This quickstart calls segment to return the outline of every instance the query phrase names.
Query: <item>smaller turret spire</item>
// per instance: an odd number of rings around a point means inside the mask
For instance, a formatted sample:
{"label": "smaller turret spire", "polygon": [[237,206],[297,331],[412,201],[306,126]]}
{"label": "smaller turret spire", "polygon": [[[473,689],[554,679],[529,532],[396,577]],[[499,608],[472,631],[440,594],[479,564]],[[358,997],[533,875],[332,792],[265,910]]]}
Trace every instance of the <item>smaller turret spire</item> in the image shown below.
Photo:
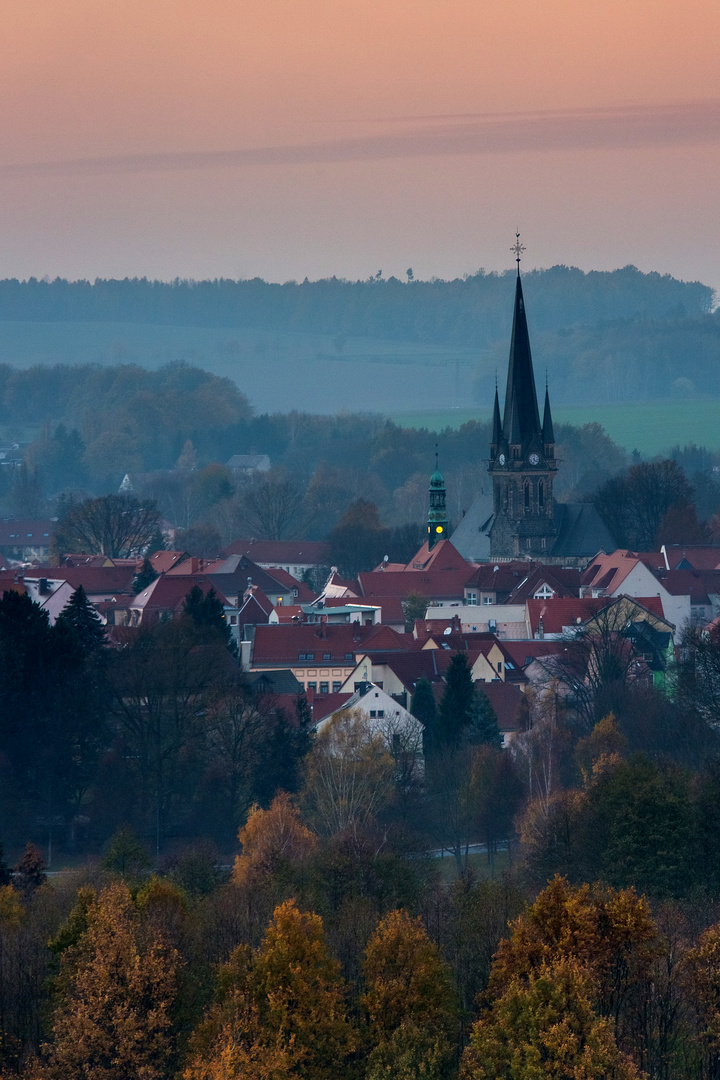
{"label": "smaller turret spire", "polygon": [[431,551],[439,540],[448,539],[449,525],[446,506],[446,492],[444,479],[438,468],[438,448],[436,443],[435,454],[436,468],[430,480],[429,493],[429,508],[427,534],[428,538],[428,547]]}
{"label": "smaller turret spire", "polygon": [[546,379],[546,388],[542,431],[542,440],[546,447],[554,444],[554,432],[550,406],[548,385]]}
{"label": "smaller turret spire", "polygon": [[502,437],[502,427],[500,414],[498,390],[496,382],[493,412],[493,422],[491,443],[494,448],[497,448],[501,441]]}

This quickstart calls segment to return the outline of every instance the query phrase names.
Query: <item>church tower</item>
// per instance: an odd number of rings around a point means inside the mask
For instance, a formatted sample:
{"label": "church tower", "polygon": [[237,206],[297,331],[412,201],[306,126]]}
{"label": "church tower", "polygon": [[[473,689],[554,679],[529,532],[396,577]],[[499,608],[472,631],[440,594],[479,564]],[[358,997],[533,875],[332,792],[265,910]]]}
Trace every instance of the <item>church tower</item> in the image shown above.
{"label": "church tower", "polygon": [[436,468],[430,480],[429,493],[429,508],[427,532],[428,548],[431,551],[437,542],[448,538],[448,519],[446,507],[446,492],[444,479],[438,468],[438,456],[436,448]]}
{"label": "church tower", "polygon": [[523,249],[518,236],[515,248],[518,269],[507,381],[502,422],[497,387],[495,393],[492,437],[488,469],[493,485],[493,522],[489,533],[491,558],[542,558],[550,553],[557,535],[554,518],[553,482],[557,466],[554,454],[554,436],[548,389],[546,388],[543,423],[540,419],[520,272],[520,255]]}

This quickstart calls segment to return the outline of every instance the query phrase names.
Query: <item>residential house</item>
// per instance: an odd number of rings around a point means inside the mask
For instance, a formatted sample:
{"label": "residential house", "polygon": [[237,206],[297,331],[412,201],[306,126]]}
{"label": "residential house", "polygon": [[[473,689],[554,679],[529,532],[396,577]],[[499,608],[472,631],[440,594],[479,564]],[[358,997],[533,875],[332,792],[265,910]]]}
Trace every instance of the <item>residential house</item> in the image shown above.
{"label": "residential house", "polygon": [[4,561],[27,563],[32,562],[45,562],[49,557],[57,519],[18,519],[0,519],[0,555]]}

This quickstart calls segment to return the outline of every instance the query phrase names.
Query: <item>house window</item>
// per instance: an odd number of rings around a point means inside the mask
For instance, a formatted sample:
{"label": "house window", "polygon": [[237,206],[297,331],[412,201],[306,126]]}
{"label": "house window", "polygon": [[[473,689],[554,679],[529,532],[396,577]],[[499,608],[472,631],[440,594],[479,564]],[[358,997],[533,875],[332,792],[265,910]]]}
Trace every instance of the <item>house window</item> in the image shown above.
{"label": "house window", "polygon": [[329,683],[320,681],[320,694],[329,694]]}
{"label": "house window", "polygon": [[484,596],[483,599],[483,604],[486,605],[491,605],[493,604],[493,600],[492,596]]}
{"label": "house window", "polygon": [[534,599],[548,599],[554,596],[554,592],[547,583],[543,583],[543,585],[538,589],[534,595]]}
{"label": "house window", "polygon": [[307,653],[306,655],[306,659],[310,661],[314,661],[314,653]]}
{"label": "house window", "polygon": [[467,601],[468,605],[473,606],[477,606],[477,593],[473,592],[467,592]]}
{"label": "house window", "polygon": [[331,657],[331,654],[329,653],[324,653],[323,656],[323,660],[325,661],[329,661]]}
{"label": "house window", "polygon": [[307,659],[307,657],[305,653],[299,653],[298,656],[299,661],[303,661]]}
{"label": "house window", "polygon": [[307,689],[315,691],[317,688],[317,683],[314,681],[309,681],[307,684]]}
{"label": "house window", "polygon": [[384,714],[384,710],[380,709],[382,710],[378,710],[377,713],[378,718],[384,718],[385,712]]}
{"label": "house window", "polygon": [[370,710],[370,718],[376,718],[376,710]]}
{"label": "house window", "polygon": [[333,681],[332,686],[332,693],[339,693],[341,689],[341,685],[342,685],[341,681]]}
{"label": "house window", "polygon": [[353,657],[353,654],[351,653],[346,653],[345,655],[345,659],[348,661],[352,661]]}
{"label": "house window", "polygon": [[230,618],[230,624],[233,625],[237,625],[237,621],[238,619],[237,615],[231,615]]}
{"label": "house window", "polygon": [[527,537],[529,538],[526,538],[526,550],[530,550],[531,548],[531,538]]}

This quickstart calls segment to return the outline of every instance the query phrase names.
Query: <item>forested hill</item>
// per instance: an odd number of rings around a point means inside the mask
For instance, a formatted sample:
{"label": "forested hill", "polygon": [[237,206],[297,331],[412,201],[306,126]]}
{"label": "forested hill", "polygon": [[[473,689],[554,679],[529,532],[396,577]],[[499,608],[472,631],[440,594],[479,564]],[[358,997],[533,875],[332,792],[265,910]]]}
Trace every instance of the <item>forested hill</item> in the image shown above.
{"label": "forested hill", "polygon": [[[481,272],[455,280],[401,281],[395,278],[352,282],[334,278],[311,282],[275,284],[259,280],[176,281],[168,283],[140,279],[81,281],[0,280],[0,320],[32,322],[105,322],[240,328],[368,337],[484,349],[507,334],[511,270],[502,275]],[[714,291],[699,282],[684,282],[656,273],[645,274],[632,266],[610,272],[584,272],[576,268],[558,266],[526,273],[523,279],[534,331],[543,333],[610,320],[669,319],[708,313],[713,307]]]}

